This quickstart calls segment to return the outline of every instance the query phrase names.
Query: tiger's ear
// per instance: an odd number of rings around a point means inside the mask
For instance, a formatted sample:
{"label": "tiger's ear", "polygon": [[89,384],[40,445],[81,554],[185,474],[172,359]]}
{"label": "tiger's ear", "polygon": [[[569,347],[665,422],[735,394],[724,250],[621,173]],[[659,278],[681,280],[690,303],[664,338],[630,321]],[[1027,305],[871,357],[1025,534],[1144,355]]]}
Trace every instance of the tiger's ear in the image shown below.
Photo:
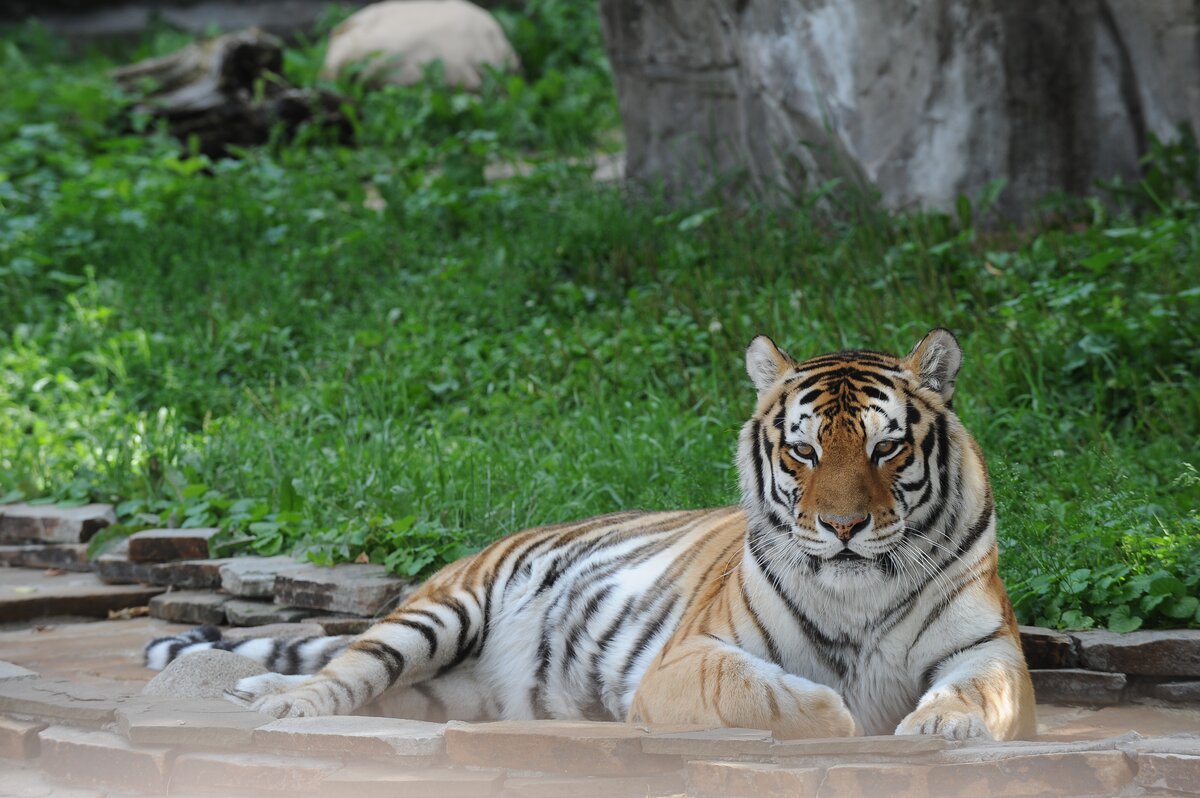
{"label": "tiger's ear", "polygon": [[956,377],[962,362],[962,350],[956,338],[948,329],[938,327],[932,330],[913,348],[903,361],[903,365],[916,376],[922,386],[938,393],[945,402],[950,403],[954,392]]}
{"label": "tiger's ear", "polygon": [[758,335],[750,343],[746,351],[746,369],[760,396],[774,385],[785,372],[795,366],[795,361],[776,346],[772,339],[765,335]]}

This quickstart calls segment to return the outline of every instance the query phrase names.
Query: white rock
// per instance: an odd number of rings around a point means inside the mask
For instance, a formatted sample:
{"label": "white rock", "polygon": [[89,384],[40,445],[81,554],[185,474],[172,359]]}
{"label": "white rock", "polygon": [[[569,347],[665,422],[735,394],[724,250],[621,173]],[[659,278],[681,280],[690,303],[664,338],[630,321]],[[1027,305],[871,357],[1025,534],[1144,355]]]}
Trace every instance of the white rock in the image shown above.
{"label": "white rock", "polygon": [[149,682],[143,689],[142,694],[148,696],[167,696],[178,699],[193,698],[221,698],[226,690],[233,688],[240,679],[267,673],[267,669],[258,663],[244,656],[221,650],[203,650],[190,653],[172,662]]}
{"label": "white rock", "polygon": [[390,0],[364,7],[332,31],[322,74],[331,78],[353,64],[367,63],[362,76],[370,82],[409,85],[419,82],[428,64],[440,59],[446,84],[474,90],[481,85],[485,65],[502,70],[516,70],[519,66],[519,59],[498,23],[488,12],[465,0]]}

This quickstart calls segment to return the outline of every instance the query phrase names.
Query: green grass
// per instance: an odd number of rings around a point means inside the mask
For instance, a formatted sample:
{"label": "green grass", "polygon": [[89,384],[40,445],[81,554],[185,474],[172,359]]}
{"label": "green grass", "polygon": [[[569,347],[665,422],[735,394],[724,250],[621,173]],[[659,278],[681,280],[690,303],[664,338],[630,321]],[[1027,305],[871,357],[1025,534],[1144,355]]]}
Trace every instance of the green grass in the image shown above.
{"label": "green grass", "polygon": [[[610,145],[618,119],[591,3],[540,3],[502,15],[528,70],[523,78],[493,77],[481,99],[424,86],[366,95],[355,89],[360,148],[337,148],[314,131],[218,164],[187,156],[161,134],[136,135],[122,119],[128,103],[103,76],[103,68],[131,53],[72,55],[36,29],[11,30],[0,41],[0,359],[0,497],[118,501],[122,532],[154,523],[221,524],[230,552],[303,551],[320,563],[367,557],[403,573],[421,573],[516,528],[627,508],[699,507],[736,501],[733,446],[754,399],[741,354],[752,335],[766,331],[797,357],[858,345],[903,352],[934,324],[955,329],[967,354],[955,402],[989,458],[999,508],[1002,567],[1023,621],[1065,626],[1200,625],[1200,481],[1196,473],[1200,410],[1200,220],[1194,147],[1159,147],[1146,185],[1115,187],[1132,209],[1113,216],[1099,204],[1062,200],[1052,221],[1013,235],[984,234],[973,224],[987,203],[964,203],[956,217],[886,214],[831,184],[832,214],[814,200],[784,209],[732,209],[700,200],[677,210],[589,183],[587,168],[563,165],[562,158]],[[481,177],[485,163],[519,157],[542,165],[530,176],[489,185]],[[313,83],[321,51],[313,44],[288,51],[287,69],[295,81]],[[186,39],[161,30],[138,45],[138,56],[163,52]],[[381,212],[363,206],[371,191],[387,201]]]}

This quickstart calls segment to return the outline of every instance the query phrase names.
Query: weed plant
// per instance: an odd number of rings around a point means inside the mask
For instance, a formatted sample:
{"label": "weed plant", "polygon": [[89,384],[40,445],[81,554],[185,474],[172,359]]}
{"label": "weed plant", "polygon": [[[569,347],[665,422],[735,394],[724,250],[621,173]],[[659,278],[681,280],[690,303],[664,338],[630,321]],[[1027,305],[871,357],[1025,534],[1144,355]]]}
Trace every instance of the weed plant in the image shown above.
{"label": "weed plant", "polygon": [[[116,501],[120,522],[93,545],[150,525],[221,526],[224,551],[303,554],[320,563],[369,559],[402,574],[421,575],[515,529],[621,509],[701,507],[735,502],[734,440],[755,399],[742,367],[743,346],[764,331],[798,357],[861,345],[903,352],[934,324],[955,329],[967,353],[955,404],[987,453],[997,497],[1003,572],[1022,621],[1064,627],[1200,626],[1200,480],[1195,469],[1200,421],[1200,222],[1195,147],[1158,145],[1143,185],[1108,187],[1129,209],[1115,215],[1099,202],[1064,201],[1055,220],[1003,236],[979,228],[988,201],[962,202],[956,215],[887,215],[828,185],[822,202],[740,210],[701,200],[678,208],[591,182],[588,169],[568,158],[613,145],[619,120],[592,3],[534,1],[500,14],[526,65],[523,77],[492,75],[480,96],[439,89],[435,73],[421,86],[368,93],[347,82],[360,146],[339,147],[314,130],[216,163],[189,154],[130,110],[103,70],[123,60],[165,52],[188,39],[163,29],[123,52],[77,54],[35,27],[12,29],[0,40],[0,337],[0,500]],[[287,51],[286,71],[299,84],[317,83],[320,36]],[[489,184],[483,167],[514,158],[536,164],[531,174]]]}

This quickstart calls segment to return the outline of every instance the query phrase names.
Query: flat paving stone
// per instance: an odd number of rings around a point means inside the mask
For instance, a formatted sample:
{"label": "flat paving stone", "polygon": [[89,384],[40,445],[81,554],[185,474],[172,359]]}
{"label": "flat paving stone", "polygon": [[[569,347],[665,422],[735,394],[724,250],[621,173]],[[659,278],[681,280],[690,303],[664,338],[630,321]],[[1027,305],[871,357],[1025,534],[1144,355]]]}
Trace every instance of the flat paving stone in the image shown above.
{"label": "flat paving stone", "polygon": [[434,798],[489,798],[498,794],[501,786],[506,781],[503,771],[470,771],[435,768],[411,770],[401,770],[392,765],[376,763],[359,763],[349,765],[324,778],[320,786],[320,795],[329,798]]}
{"label": "flat paving stone", "polygon": [[771,755],[774,739],[769,731],[738,729],[704,729],[706,730],[667,732],[652,732],[642,738],[642,751],[649,754],[682,756],[686,758],[729,757],[741,754]]}
{"label": "flat paving stone", "polygon": [[1029,669],[1073,668],[1078,666],[1078,655],[1075,648],[1075,642],[1069,635],[1055,630],[1040,627],[1020,626],[1019,630],[1023,651]]}
{"label": "flat paving stone", "polygon": [[266,792],[275,793],[315,793],[325,778],[343,768],[341,760],[310,757],[287,757],[268,754],[216,752],[212,753],[183,753],[176,758],[172,774],[172,789],[185,793],[198,790],[211,794],[248,793]]}
{"label": "flat paving stone", "polygon": [[222,634],[222,639],[232,641],[238,641],[263,638],[284,639],[297,639],[328,636],[323,627],[315,623],[307,622],[303,623],[277,623],[265,625],[225,629]]}
{"label": "flat paving stone", "polygon": [[475,767],[517,767],[526,770],[583,775],[642,775],[679,768],[677,757],[657,756],[643,753],[641,743],[646,731],[630,724],[577,721],[502,721],[476,724],[447,724],[445,735],[447,757],[452,763]]}
{"label": "flat paving stone", "polygon": [[1106,631],[1092,631],[1073,633],[1079,651],[1081,668],[1137,675],[1168,676],[1200,676],[1200,630],[1148,630],[1120,634]]}
{"label": "flat paving stone", "polygon": [[46,719],[64,720],[87,725],[100,725],[113,721],[117,707],[129,702],[139,694],[136,685],[114,682],[106,684],[77,682],[59,678],[11,679],[0,683],[0,712]]}
{"label": "flat paving stone", "polygon": [[1150,789],[1163,789],[1192,794],[1200,794],[1200,756],[1166,753],[1142,753],[1137,758],[1137,766],[1136,781],[1138,785]]}
{"label": "flat paving stone", "polygon": [[270,723],[274,718],[218,698],[200,699],[166,700],[158,697],[124,705],[116,710],[117,729],[132,743],[209,748],[239,748],[245,750],[251,744],[253,731]]}
{"label": "flat paving stone", "polygon": [[227,559],[197,559],[151,564],[149,568],[149,581],[153,584],[181,589],[217,589],[221,587],[220,566],[230,561]]}
{"label": "flat paving stone", "polygon": [[[1052,796],[1117,795],[1133,780],[1134,768],[1129,758],[1119,751],[1090,751],[1082,752],[1015,757],[985,762],[933,766],[927,769],[927,788],[929,794],[951,798],[978,798],[982,796]],[[827,781],[833,772],[832,767],[827,775]]]}
{"label": "flat paving stone", "polygon": [[36,677],[40,674],[9,662],[0,661],[0,681],[12,679],[23,679]]}
{"label": "flat paving stone", "polygon": [[138,532],[129,537],[129,559],[134,562],[144,562],[159,563],[181,560],[209,559],[209,541],[220,531],[215,528],[195,528],[193,529],[157,529]]}
{"label": "flat paving stone", "polygon": [[958,747],[962,744],[939,737],[926,735],[907,735],[901,736],[881,735],[863,737],[776,741],[771,748],[770,754],[777,758],[834,757],[925,757],[950,749]]}
{"label": "flat paving stone", "polygon": [[1100,740],[1133,731],[1148,737],[1196,733],[1200,728],[1200,709],[1190,708],[1159,707],[1143,705],[1127,705],[1099,708],[1070,707],[1058,705],[1038,705],[1038,739],[1050,741],[1075,740]]}
{"label": "flat paving stone", "polygon": [[71,571],[90,572],[93,568],[87,556],[87,544],[50,544],[6,545],[0,546],[0,563],[12,567],[18,567],[44,569],[59,569]]}
{"label": "flat paving stone", "polygon": [[[790,768],[772,764],[704,761],[698,760],[687,763],[687,783],[690,788],[688,793],[736,798],[808,798],[816,795],[825,771],[819,768]],[[880,794],[891,796],[891,791]]]}
{"label": "flat paving stone", "polygon": [[259,748],[296,753],[325,753],[370,758],[421,757],[431,761],[444,750],[444,725],[413,720],[356,716],[330,716],[326,717],[281,719],[257,728],[253,734],[253,743]]}
{"label": "flat paving stone", "polygon": [[237,626],[260,626],[295,623],[311,618],[317,612],[310,609],[282,606],[270,602],[240,599],[229,599],[223,607],[229,624]]}
{"label": "flat paving stone", "polygon": [[367,564],[347,564],[329,568],[310,566],[277,574],[275,582],[275,601],[282,605],[371,617],[393,606],[415,589],[415,583],[391,575],[383,566]]}
{"label": "flat paving stone", "polygon": [[157,587],[108,585],[102,582],[92,573],[68,573],[60,575],[48,575],[38,570],[2,568],[0,572],[0,623],[8,623],[59,616],[107,617],[109,612],[145,605],[164,589]]}
{"label": "flat paving stone", "polygon": [[54,505],[35,505],[18,503],[0,505],[0,543],[85,543],[100,529],[115,523],[116,517],[111,504],[91,504],[75,507],[61,507]]}
{"label": "flat paving stone", "polygon": [[40,753],[40,745],[39,732],[47,726],[45,722],[32,721],[26,721],[0,716],[0,757],[13,760],[23,760],[36,758]]}
{"label": "flat paving stone", "polygon": [[[599,777],[509,777],[504,780],[504,798],[642,798],[664,796],[682,796],[687,789],[682,773],[665,773],[645,776],[631,776],[611,778]],[[796,798],[797,794],[792,792],[792,798]]]}
{"label": "flat paving stone", "polygon": [[235,557],[221,567],[221,588],[231,595],[243,598],[269,598],[275,595],[275,578],[279,573],[295,569],[308,567],[290,557],[280,556],[276,557]]}
{"label": "flat paving stone", "polygon": [[170,749],[156,746],[133,746],[121,736],[112,732],[87,730],[55,726],[40,732],[40,738],[43,757],[53,764],[54,777],[83,785],[98,785],[125,790],[160,793],[165,789],[170,765]]}
{"label": "flat paving stone", "polygon": [[175,591],[155,596],[149,603],[151,617],[179,623],[219,625],[224,623],[226,619],[225,605],[229,598],[223,594],[204,591]]}
{"label": "flat paving stone", "polygon": [[1078,704],[1086,706],[1112,706],[1123,702],[1127,680],[1125,674],[1070,668],[1062,669],[1031,670],[1030,675],[1034,686],[1036,698],[1040,701],[1061,704]]}
{"label": "flat paving stone", "polygon": [[142,647],[151,639],[178,634],[192,628],[145,617],[126,620],[97,621],[89,623],[43,623],[34,628],[26,627],[0,631],[0,650],[5,658],[15,664],[37,671],[47,677],[62,677],[77,681],[94,682],[127,681],[137,690],[156,673],[143,667]]}

